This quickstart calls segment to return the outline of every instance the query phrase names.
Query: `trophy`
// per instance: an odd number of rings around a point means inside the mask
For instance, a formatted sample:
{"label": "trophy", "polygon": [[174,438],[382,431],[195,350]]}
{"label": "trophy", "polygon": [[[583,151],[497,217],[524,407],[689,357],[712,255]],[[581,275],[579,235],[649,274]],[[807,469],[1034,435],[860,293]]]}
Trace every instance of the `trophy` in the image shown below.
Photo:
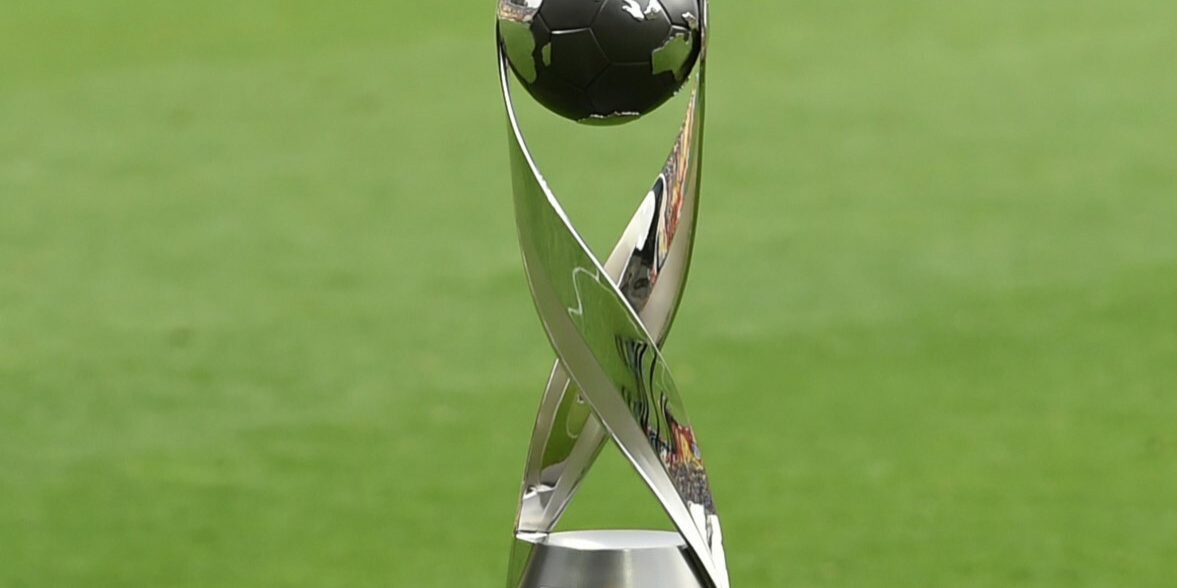
{"label": "trophy", "polygon": [[[699,446],[681,397],[660,351],[676,312],[688,272],[697,217],[704,110],[704,78],[708,26],[706,0],[499,0],[497,26],[500,80],[509,126],[509,146],[516,219],[526,276],[541,322],[557,357],[547,383],[532,436],[523,480],[507,588],[729,588],[721,530]],[[694,73],[695,83],[682,127],[667,160],[607,259],[602,263],[584,243],[545,180],[525,142],[512,99],[512,73],[531,96],[557,115],[591,125],[624,124],[664,104]],[[661,504],[677,531],[629,530],[557,531],[553,530],[598,454],[612,439]]]}

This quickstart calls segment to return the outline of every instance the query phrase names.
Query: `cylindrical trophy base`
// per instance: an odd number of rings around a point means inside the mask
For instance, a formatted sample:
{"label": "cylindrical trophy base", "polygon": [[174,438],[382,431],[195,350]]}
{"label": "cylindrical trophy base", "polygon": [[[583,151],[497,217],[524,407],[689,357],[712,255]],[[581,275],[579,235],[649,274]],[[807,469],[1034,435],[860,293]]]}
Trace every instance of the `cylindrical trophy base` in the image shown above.
{"label": "cylindrical trophy base", "polygon": [[563,532],[547,534],[521,533],[517,536],[516,554],[522,556],[516,563],[524,568],[518,571],[519,584],[509,588],[705,588],[686,553],[686,544],[678,533],[666,531],[628,530],[595,530]]}

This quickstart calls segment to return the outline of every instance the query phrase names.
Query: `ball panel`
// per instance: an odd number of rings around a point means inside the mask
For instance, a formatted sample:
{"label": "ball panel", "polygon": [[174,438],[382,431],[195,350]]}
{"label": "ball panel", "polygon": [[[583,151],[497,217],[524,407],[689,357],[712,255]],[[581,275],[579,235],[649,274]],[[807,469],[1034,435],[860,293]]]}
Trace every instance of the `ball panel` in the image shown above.
{"label": "ball panel", "polygon": [[536,81],[530,84],[524,84],[525,89],[538,101],[550,110],[563,117],[578,121],[588,118],[597,112],[585,90],[563,80],[549,72],[541,72]]}
{"label": "ball panel", "polygon": [[546,57],[547,70],[579,88],[585,88],[607,67],[609,63],[591,31],[587,29],[568,32],[558,30],[552,34],[550,55]]}
{"label": "ball panel", "polygon": [[669,33],[671,24],[658,0],[607,0],[594,21],[592,28],[606,54],[613,63],[650,63],[653,51],[664,44]]}
{"label": "ball panel", "polygon": [[697,0],[661,0],[663,6],[666,10],[667,16],[672,23],[678,26],[690,29],[697,28],[701,14],[701,10]]}
{"label": "ball panel", "polygon": [[551,33],[551,29],[540,15],[536,14],[531,23],[531,29],[536,45],[541,47],[550,41]]}
{"label": "ball panel", "polygon": [[593,22],[596,15],[604,3],[604,0],[544,0],[539,9],[539,14],[553,31],[564,30],[570,30],[589,27]]}
{"label": "ball panel", "polygon": [[615,64],[606,69],[589,88],[588,94],[598,115],[629,114],[645,114],[655,109],[672,97],[680,85],[671,73],[654,75],[651,71],[651,64]]}

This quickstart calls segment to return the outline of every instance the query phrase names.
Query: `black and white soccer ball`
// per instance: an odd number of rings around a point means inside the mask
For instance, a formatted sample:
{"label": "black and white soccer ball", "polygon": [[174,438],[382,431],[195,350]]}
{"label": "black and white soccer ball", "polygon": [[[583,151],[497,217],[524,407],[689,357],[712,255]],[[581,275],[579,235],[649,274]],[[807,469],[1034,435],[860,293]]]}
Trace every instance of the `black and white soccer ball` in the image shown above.
{"label": "black and white soccer ball", "polygon": [[539,102],[559,115],[579,122],[609,124],[633,120],[657,108],[677,92],[691,73],[701,51],[702,41],[700,0],[499,0],[499,37],[511,68],[527,91]]}

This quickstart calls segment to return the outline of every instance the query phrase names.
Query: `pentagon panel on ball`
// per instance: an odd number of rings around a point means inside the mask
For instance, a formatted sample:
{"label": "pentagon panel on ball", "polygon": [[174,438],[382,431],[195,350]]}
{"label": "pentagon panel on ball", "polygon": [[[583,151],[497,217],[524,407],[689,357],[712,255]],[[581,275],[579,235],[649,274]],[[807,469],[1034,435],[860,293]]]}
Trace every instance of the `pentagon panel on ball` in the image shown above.
{"label": "pentagon panel on ball", "polygon": [[501,0],[499,12],[500,39],[511,68],[528,93],[547,108],[566,118],[589,124],[615,124],[633,120],[654,110],[674,95],[688,78],[698,58],[701,45],[699,0]]}

